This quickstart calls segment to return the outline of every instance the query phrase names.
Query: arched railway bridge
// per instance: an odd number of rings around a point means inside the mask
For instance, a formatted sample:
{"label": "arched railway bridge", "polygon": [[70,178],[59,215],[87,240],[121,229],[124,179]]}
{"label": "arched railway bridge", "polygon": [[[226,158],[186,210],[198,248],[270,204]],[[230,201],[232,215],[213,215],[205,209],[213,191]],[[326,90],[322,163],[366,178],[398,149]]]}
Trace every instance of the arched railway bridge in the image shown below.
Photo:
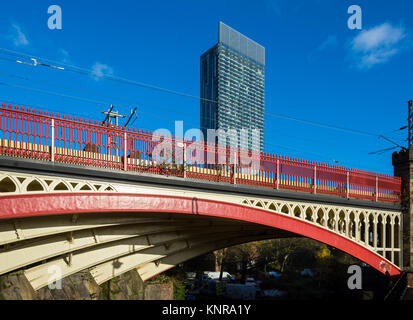
{"label": "arched railway bridge", "polygon": [[[38,111],[3,105],[0,114],[0,276],[21,269],[34,289],[38,290],[51,282],[83,270],[89,270],[98,285],[135,268],[144,281],[189,259],[217,249],[256,240],[289,237],[308,237],[332,246],[361,260],[384,274],[396,277],[403,273],[403,219],[401,201],[401,178],[263,153],[246,152],[245,156],[251,160],[249,165],[242,164],[241,156],[243,151],[113,126]],[[204,159],[211,155],[210,159],[222,158],[218,164],[205,163]],[[259,166],[250,167],[253,161]]]}

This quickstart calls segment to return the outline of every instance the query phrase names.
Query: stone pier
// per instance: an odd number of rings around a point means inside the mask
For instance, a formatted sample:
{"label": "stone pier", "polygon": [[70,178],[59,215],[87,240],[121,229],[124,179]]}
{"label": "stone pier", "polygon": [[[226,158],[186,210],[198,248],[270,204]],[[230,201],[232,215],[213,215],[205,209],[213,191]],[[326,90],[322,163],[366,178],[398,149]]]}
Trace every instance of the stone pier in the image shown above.
{"label": "stone pier", "polygon": [[63,278],[61,284],[61,288],[51,289],[47,286],[35,291],[32,287],[22,271],[18,271],[0,276],[0,300],[173,300],[173,283],[167,283],[162,284],[152,283],[144,283],[136,270],[132,270],[99,285],[94,280],[89,271],[85,270]]}

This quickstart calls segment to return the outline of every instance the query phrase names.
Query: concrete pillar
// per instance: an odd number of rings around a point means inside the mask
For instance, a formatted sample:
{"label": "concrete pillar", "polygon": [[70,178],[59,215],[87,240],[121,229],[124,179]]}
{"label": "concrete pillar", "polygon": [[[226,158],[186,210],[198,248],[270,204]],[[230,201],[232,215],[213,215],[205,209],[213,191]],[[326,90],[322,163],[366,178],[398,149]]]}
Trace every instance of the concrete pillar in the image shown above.
{"label": "concrete pillar", "polygon": [[392,156],[392,163],[394,167],[394,175],[402,178],[402,186],[401,190],[402,204],[402,225],[400,229],[402,233],[401,241],[402,249],[401,259],[403,268],[408,269],[413,269],[413,149],[411,148],[407,150],[402,150],[398,152],[394,152]]}

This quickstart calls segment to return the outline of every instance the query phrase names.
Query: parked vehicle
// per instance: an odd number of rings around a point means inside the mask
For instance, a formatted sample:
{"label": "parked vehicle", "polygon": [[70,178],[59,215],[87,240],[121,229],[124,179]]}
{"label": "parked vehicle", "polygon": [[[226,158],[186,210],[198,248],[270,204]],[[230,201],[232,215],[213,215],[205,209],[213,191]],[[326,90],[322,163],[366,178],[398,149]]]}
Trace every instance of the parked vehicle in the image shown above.
{"label": "parked vehicle", "polygon": [[256,283],[254,278],[247,278],[245,282],[246,285],[251,286],[256,286]]}
{"label": "parked vehicle", "polygon": [[227,284],[226,287],[225,295],[227,298],[241,300],[255,300],[256,296],[256,288],[252,286],[244,284]]}
{"label": "parked vehicle", "polygon": [[[203,279],[208,280],[219,280],[220,276],[220,272],[204,272]],[[222,281],[228,281],[233,280],[233,276],[227,272],[223,272],[222,279]]]}

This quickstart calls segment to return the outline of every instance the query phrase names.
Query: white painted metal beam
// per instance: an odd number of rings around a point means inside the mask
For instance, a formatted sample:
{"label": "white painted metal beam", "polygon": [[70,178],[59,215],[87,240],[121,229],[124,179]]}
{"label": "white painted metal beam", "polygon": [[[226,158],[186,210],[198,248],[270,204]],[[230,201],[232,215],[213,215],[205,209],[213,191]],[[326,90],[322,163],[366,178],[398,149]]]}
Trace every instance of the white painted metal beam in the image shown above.
{"label": "white painted metal beam", "polygon": [[151,262],[138,266],[137,265],[137,270],[142,280],[145,281],[153,277],[154,276],[174,267],[179,264],[196,257],[218,249],[244,243],[273,238],[269,235],[263,236],[243,236],[235,237],[218,241],[214,240],[200,245],[189,248],[167,256],[163,258],[159,263]]}
{"label": "white painted metal beam", "polygon": [[226,239],[233,237],[241,237],[246,235],[244,234],[256,235],[262,231],[254,231],[231,231],[214,234],[208,234],[204,235],[198,234],[183,240],[175,240],[167,250],[164,246],[157,246],[135,253],[117,259],[118,265],[115,269],[113,261],[108,261],[102,264],[96,266],[91,269],[90,272],[98,284],[105,282],[112,278],[145,264],[161,259],[169,255],[177,252],[184,251],[190,248],[198,246],[204,243]]}
{"label": "white painted metal beam", "polygon": [[[120,257],[159,245],[171,242],[171,247],[180,239],[184,239],[195,235],[198,236],[209,231],[207,228],[204,227],[199,230],[195,229],[188,231],[181,231],[158,234],[126,239],[93,247],[88,250],[83,250],[76,252],[72,255],[72,262],[69,266],[64,258],[59,258],[24,271],[27,278],[35,290],[47,285],[52,277],[49,272],[51,267],[60,270],[58,279],[60,279],[82,270],[89,268],[107,261],[120,261]],[[223,227],[221,232],[225,234],[227,229]],[[216,227],[213,229],[218,229],[221,227]]]}
{"label": "white painted metal beam", "polygon": [[150,234],[162,233],[170,231],[187,230],[189,225],[191,228],[196,229],[208,227],[208,222],[197,222],[189,224],[188,222],[177,222],[173,224],[164,221],[155,223],[136,224],[107,227],[105,228],[87,229],[74,232],[66,233],[55,236],[37,239],[23,242],[23,245],[15,245],[11,247],[6,251],[0,252],[0,274],[6,273],[33,263],[71,252],[114,241]]}

